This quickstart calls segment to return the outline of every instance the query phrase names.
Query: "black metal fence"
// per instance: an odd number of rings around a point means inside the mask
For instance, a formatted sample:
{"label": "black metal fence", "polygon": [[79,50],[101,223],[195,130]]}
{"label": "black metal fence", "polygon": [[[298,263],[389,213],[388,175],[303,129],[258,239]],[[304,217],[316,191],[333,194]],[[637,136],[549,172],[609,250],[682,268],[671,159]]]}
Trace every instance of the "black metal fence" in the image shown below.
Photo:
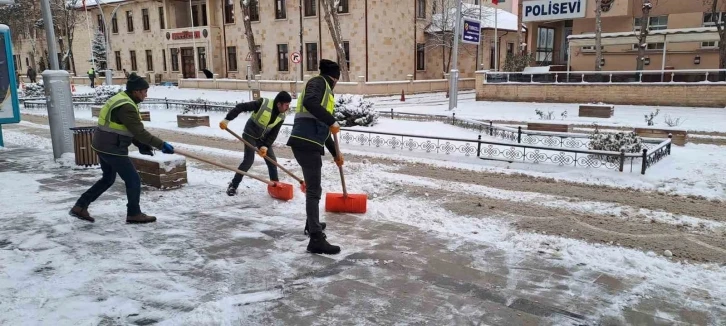
{"label": "black metal fence", "polygon": [[602,83],[690,83],[713,82],[726,82],[726,70],[715,69],[711,70],[703,69],[705,70],[654,70],[632,71],[602,71],[598,72],[592,71],[557,71],[524,73],[526,72],[486,72],[485,77],[486,83]]}

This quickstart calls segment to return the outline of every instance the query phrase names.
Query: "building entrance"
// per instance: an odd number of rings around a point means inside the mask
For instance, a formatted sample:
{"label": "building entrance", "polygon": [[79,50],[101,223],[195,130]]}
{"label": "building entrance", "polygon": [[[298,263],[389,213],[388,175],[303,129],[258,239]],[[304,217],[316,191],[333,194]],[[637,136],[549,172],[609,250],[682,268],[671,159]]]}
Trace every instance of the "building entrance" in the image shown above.
{"label": "building entrance", "polygon": [[183,78],[196,78],[195,60],[194,56],[194,52],[193,48],[181,48],[182,70]]}

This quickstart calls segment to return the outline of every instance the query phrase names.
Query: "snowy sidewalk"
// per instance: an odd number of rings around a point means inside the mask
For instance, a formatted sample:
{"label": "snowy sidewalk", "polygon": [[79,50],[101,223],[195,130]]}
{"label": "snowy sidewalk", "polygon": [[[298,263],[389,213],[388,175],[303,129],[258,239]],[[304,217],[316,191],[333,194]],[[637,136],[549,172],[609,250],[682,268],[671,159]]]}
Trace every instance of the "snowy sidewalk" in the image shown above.
{"label": "snowy sidewalk", "polygon": [[[99,169],[75,169],[52,162],[51,151],[12,146],[0,150],[0,198],[5,206],[0,217],[0,324],[17,325],[21,324],[74,325],[80,324],[241,325],[389,325],[397,323],[513,325],[555,324],[560,325],[686,323],[705,325],[723,320],[724,308],[702,289],[654,288],[647,277],[611,275],[584,264],[566,268],[554,265],[551,259],[535,252],[522,255],[482,242],[445,233],[446,224],[437,232],[395,222],[398,216],[382,216],[405,208],[377,209],[386,202],[373,203],[367,215],[323,214],[329,224],[328,239],[344,249],[339,255],[327,257],[305,253],[307,238],[303,234],[303,195],[297,190],[293,201],[284,203],[270,199],[258,184],[252,184],[236,197],[224,196],[218,180],[227,178],[229,173],[199,169],[197,164],[188,160],[189,184],[181,189],[168,191],[142,190],[142,210],[158,217],[158,222],[150,225],[125,225],[125,196],[121,179],[89,209],[97,223],[86,223],[66,215],[76,198],[101,176]],[[452,215],[452,223],[460,223],[462,218]],[[619,320],[601,314],[621,316]]]}

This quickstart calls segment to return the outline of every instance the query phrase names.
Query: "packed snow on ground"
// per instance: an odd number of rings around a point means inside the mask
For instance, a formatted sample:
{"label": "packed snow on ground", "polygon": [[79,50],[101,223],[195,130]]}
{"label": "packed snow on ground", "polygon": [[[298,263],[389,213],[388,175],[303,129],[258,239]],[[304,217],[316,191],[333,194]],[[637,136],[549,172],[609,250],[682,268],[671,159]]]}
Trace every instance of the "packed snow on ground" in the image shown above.
{"label": "packed snow on ground", "polygon": [[[238,260],[218,259],[211,253],[201,257],[195,249],[200,224],[177,214],[186,211],[218,212],[229,205],[247,205],[247,215],[235,217],[260,236],[263,229],[299,223],[305,200],[298,191],[291,202],[276,202],[268,198],[264,184],[249,180],[240,197],[221,196],[230,172],[202,170],[191,159],[188,165],[189,186],[178,190],[163,192],[143,191],[142,208],[158,214],[160,221],[151,226],[131,227],[119,222],[125,210],[125,197],[93,206],[93,213],[106,217],[91,227],[66,216],[67,203],[59,203],[58,192],[51,197],[41,190],[39,180],[53,176],[46,171],[1,172],[0,200],[16,204],[12,210],[0,212],[0,221],[17,221],[18,216],[27,216],[24,232],[0,230],[0,235],[18,246],[17,251],[2,250],[0,256],[0,300],[4,301],[0,322],[15,325],[41,320],[64,324],[99,324],[106,318],[131,318],[140,312],[166,324],[201,324],[252,323],[255,314],[240,314],[238,308],[250,303],[279,299],[280,292],[269,289],[246,293],[234,292],[261,285],[251,279],[234,277],[251,273],[276,272],[268,279],[287,278],[303,255],[291,250],[269,250],[263,253],[264,259],[256,259],[241,253]],[[447,239],[451,250],[473,243],[503,251],[514,269],[524,259],[539,260],[541,268],[557,267],[577,271],[567,285],[572,293],[595,295],[608,304],[598,305],[596,314],[621,314],[622,310],[655,293],[682,293],[673,300],[686,307],[715,310],[726,295],[723,281],[726,276],[726,267],[710,264],[691,264],[670,260],[657,254],[608,245],[590,244],[577,240],[516,231],[496,216],[457,216],[442,208],[436,198],[411,198],[394,195],[398,187],[432,183],[424,178],[409,177],[392,179],[383,166],[364,163],[346,163],[346,176],[350,193],[378,191],[382,196],[369,199],[368,212],[358,218],[365,220],[400,223],[430,232],[431,237]],[[586,271],[606,273],[641,284],[631,292],[611,294],[577,278]],[[370,239],[353,239],[339,235],[333,227],[328,236],[344,248],[334,260],[371,247]],[[16,131],[8,131],[8,145],[19,145],[49,150],[50,139],[38,139]],[[340,186],[336,165],[326,161],[323,168],[323,188],[335,192]],[[248,234],[231,231],[217,234],[213,245],[223,247]],[[697,289],[706,293],[715,306],[700,306],[687,294]],[[475,253],[474,268],[487,269],[487,252]],[[192,279],[181,274],[192,269],[207,271]],[[493,189],[473,189],[496,196],[510,196],[509,192],[496,193]],[[240,157],[240,152],[212,150],[219,154]],[[295,247],[297,242],[283,238],[276,241]],[[179,144],[180,148],[196,151],[204,148]],[[253,171],[264,172],[264,165],[258,160]],[[63,199],[74,199],[78,192],[61,194]],[[180,262],[174,252],[184,254],[188,259]],[[218,281],[235,279],[234,284]],[[180,309],[188,312],[169,314]],[[160,246],[155,240],[166,239]]]}

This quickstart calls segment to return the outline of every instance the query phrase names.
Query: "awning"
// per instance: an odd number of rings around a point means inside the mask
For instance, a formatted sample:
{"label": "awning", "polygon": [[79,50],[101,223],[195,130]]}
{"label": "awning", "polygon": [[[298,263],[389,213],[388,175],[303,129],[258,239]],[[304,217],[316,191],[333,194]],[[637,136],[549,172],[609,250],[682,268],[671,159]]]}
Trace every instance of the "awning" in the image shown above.
{"label": "awning", "polygon": [[[703,27],[699,28],[669,29],[651,31],[646,39],[646,43],[676,43],[699,42],[710,42],[721,41],[716,27]],[[639,44],[638,37],[640,31],[631,31],[633,32],[611,33],[601,33],[601,42],[603,46],[612,45]],[[573,47],[595,46],[595,33],[588,34],[572,35],[568,36],[569,45]]]}

